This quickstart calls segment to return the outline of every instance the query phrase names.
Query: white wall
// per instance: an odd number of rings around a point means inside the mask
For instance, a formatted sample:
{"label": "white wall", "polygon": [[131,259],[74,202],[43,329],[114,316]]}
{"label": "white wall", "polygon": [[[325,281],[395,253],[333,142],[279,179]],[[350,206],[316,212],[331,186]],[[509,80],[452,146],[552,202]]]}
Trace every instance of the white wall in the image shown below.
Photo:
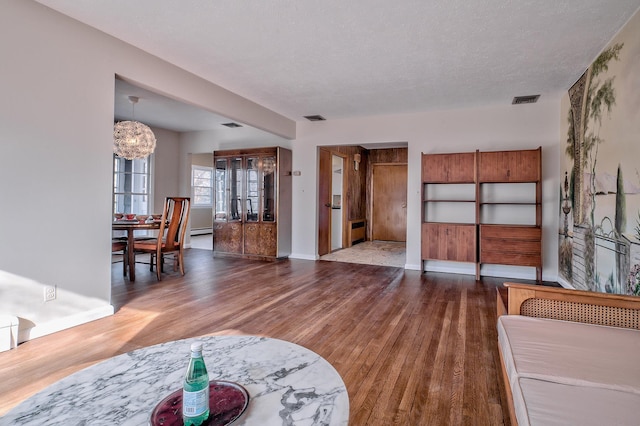
{"label": "white wall", "polygon": [[61,31],[66,19],[41,19],[48,14],[46,9],[31,2],[3,1],[0,18],[2,69],[0,108],[0,164],[1,198],[12,207],[0,209],[0,224],[4,243],[0,251],[0,269],[28,278],[108,302],[110,298],[109,228],[111,204],[111,172],[113,113],[114,78],[106,54],[89,48],[97,39],[89,32]]}
{"label": "white wall", "polygon": [[[553,233],[557,228],[557,209],[559,122],[559,102],[394,116],[298,123],[298,137],[295,143],[283,138],[296,138],[296,123],[144,52],[66,17],[30,0],[3,0],[0,16],[0,54],[2,58],[2,77],[0,83],[0,197],[5,200],[0,213],[0,234],[5,242],[0,251],[0,270],[45,285],[57,285],[61,292],[101,300],[108,308],[111,296],[110,273],[112,158],[112,134],[114,103],[114,78],[116,74],[133,83],[280,136],[274,136],[260,145],[280,145],[293,150],[293,169],[303,172],[293,180],[293,257],[316,259],[316,230],[317,146],[333,144],[359,144],[381,142],[408,142],[409,162],[407,266],[420,268],[419,211],[420,152],[438,152],[480,149],[513,149],[543,146],[545,279],[555,279],[557,248]],[[241,146],[254,146],[258,129],[228,129],[235,133],[208,132],[180,134],[177,153],[173,136],[171,154],[158,152],[158,163],[166,164],[174,154],[178,157],[178,195],[189,195],[190,154]],[[165,178],[157,184],[159,193],[177,190]]]}
{"label": "white wall", "polygon": [[[293,258],[317,259],[317,147],[323,145],[354,145],[377,143],[408,142],[407,251],[407,268],[420,270],[420,211],[421,153],[436,153],[487,150],[527,149],[543,146],[543,280],[555,280],[557,276],[557,191],[559,179],[560,93],[558,98],[528,105],[512,105],[400,115],[371,117],[345,120],[330,120],[322,122],[298,123],[298,135],[293,147],[293,169],[303,172],[293,180]],[[534,271],[530,268],[515,271],[509,267],[508,275],[518,274],[526,278],[536,277]],[[485,269],[486,274],[499,276],[508,271],[506,267]],[[473,269],[465,269],[463,264],[448,264],[447,270],[456,271],[462,266],[461,272],[474,273]],[[315,226],[310,226],[309,219],[315,217]]]}
{"label": "white wall", "polygon": [[[116,74],[140,85],[231,118],[288,137],[295,137],[295,122],[234,94],[131,46],[29,0],[2,0],[0,19],[0,54],[2,58],[0,90],[0,197],[4,200],[0,215],[0,234],[5,242],[0,249],[0,270],[42,285],[57,285],[60,297],[52,304],[63,304],[65,293],[102,301],[101,316],[111,312],[110,265],[113,119],[114,111],[114,78]],[[12,295],[25,298],[36,307],[43,305],[42,292],[32,300],[29,292],[16,295],[12,290]],[[158,164],[177,159],[179,154],[174,147],[169,155],[158,153]],[[183,186],[185,166],[179,166],[178,192],[189,195]],[[59,317],[66,327],[70,325],[62,312]],[[168,182],[162,182],[158,188],[167,188]]]}
{"label": "white wall", "polygon": [[[212,225],[212,207],[198,207],[192,206],[190,218],[190,225],[191,229],[211,229]],[[211,152],[207,153],[196,153],[191,156],[191,165],[206,167],[213,167],[213,156]]]}
{"label": "white wall", "polygon": [[153,127],[152,129],[156,137],[157,143],[156,149],[153,155],[153,185],[152,192],[153,196],[152,213],[162,214],[164,206],[165,197],[184,195],[179,192],[179,168],[175,162],[179,157],[180,148],[179,147],[180,133],[169,130]]}

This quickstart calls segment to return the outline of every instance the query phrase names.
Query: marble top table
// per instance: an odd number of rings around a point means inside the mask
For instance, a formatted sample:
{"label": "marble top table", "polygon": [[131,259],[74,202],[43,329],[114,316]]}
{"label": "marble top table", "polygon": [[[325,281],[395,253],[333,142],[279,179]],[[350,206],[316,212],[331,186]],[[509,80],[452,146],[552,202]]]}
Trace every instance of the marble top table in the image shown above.
{"label": "marble top table", "polygon": [[[111,358],[70,375],[24,401],[0,419],[0,425],[148,425],[151,412],[163,398],[181,387],[190,354],[190,344],[197,339],[204,343],[203,354],[210,378],[235,382],[243,386],[249,393],[248,409],[232,425],[255,426],[285,425],[289,426],[314,425],[347,425],[349,416],[349,399],[344,383],[334,368],[318,354],[292,343],[276,339],[252,336],[205,336],[169,342],[137,350]],[[78,350],[83,350],[79,343]]]}

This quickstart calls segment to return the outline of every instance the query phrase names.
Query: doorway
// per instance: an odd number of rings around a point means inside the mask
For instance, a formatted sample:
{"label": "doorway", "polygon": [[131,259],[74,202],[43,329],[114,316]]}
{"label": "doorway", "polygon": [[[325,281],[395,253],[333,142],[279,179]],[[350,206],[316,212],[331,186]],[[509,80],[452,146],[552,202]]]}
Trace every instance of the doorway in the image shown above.
{"label": "doorway", "polygon": [[187,242],[191,248],[209,250],[213,251],[213,203],[215,175],[213,152],[205,153],[192,153],[188,154],[188,159],[191,169],[189,174],[190,180],[190,190],[192,202],[191,212],[189,221],[190,231],[187,235]]}
{"label": "doorway", "polygon": [[319,153],[318,218],[319,222],[318,233],[318,255],[322,256],[344,247],[344,223],[345,219],[344,186],[346,181],[345,172],[345,158],[339,154],[320,148]]}
{"label": "doorway", "polygon": [[[318,234],[317,246],[320,259],[393,266],[404,265],[406,248],[406,216],[408,151],[405,143],[398,143],[391,146],[387,144],[372,144],[365,147],[359,145],[318,147]],[[397,253],[398,259],[390,261],[387,256],[390,252]],[[340,157],[342,161],[336,161],[334,155]],[[336,185],[336,181],[342,181],[342,185]],[[342,170],[342,174],[334,173],[338,170]],[[339,233],[336,226],[342,227]],[[342,187],[342,194],[338,193]],[[337,209],[338,202],[341,209]],[[340,248],[340,234],[342,239]]]}
{"label": "doorway", "polygon": [[332,189],[331,202],[331,219],[330,223],[331,235],[331,251],[337,250],[343,248],[343,210],[343,187],[344,181],[343,177],[344,163],[344,159],[338,155],[332,154],[332,174],[331,185]]}

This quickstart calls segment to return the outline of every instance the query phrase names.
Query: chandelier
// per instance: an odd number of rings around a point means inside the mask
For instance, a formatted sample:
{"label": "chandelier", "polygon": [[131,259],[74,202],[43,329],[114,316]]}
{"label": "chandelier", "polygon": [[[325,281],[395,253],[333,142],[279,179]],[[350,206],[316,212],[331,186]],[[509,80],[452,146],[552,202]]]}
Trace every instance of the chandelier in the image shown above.
{"label": "chandelier", "polygon": [[[145,158],[155,151],[156,143],[156,139],[151,129],[146,125],[137,121],[134,120],[130,121],[121,121],[114,124],[114,153],[118,156],[129,160]],[[134,119],[134,108],[139,99],[134,96],[129,96],[129,100],[133,105],[133,110],[132,119]]]}
{"label": "chandelier", "polygon": [[274,172],[275,168],[276,162],[274,157],[268,157],[263,159],[262,163],[263,173],[266,174],[270,174]]}

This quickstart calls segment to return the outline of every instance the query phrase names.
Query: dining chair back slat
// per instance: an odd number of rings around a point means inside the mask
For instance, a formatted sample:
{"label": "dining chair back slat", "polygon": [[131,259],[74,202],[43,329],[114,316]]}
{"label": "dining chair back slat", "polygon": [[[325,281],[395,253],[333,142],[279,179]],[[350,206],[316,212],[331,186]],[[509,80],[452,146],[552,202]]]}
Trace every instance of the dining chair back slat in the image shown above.
{"label": "dining chair back slat", "polygon": [[169,253],[174,253],[174,267],[179,266],[181,274],[184,275],[184,265],[183,260],[184,242],[190,211],[190,197],[166,197],[158,235],[156,240],[143,241],[134,243],[134,248],[136,252],[150,253],[150,269],[153,270],[154,262],[154,257],[158,281],[160,280],[164,260],[163,255]]}

